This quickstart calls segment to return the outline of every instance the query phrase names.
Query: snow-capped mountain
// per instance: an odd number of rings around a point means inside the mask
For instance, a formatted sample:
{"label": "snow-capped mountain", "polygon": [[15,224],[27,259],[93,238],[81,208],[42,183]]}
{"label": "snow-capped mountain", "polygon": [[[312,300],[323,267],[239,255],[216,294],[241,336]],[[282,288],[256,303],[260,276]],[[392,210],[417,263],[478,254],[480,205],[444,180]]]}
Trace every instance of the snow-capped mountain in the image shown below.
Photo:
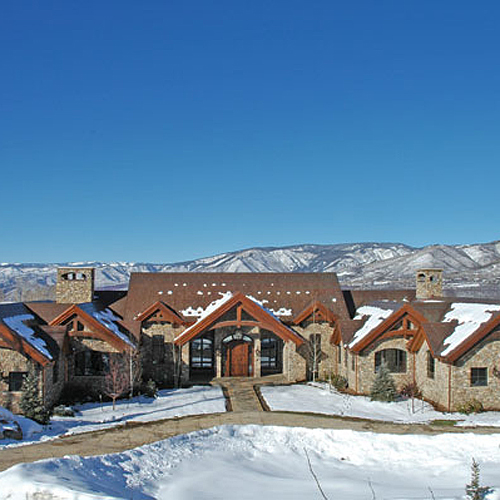
{"label": "snow-capped mountain", "polygon": [[26,294],[43,295],[55,282],[58,265],[88,265],[96,267],[97,288],[126,288],[130,272],[179,272],[183,271],[214,272],[336,272],[343,287],[364,288],[413,288],[415,271],[420,268],[435,267],[444,269],[445,287],[449,290],[460,290],[460,294],[492,295],[500,298],[500,240],[490,243],[466,245],[435,245],[417,248],[397,243],[366,243],[323,245],[300,245],[278,248],[253,248],[179,263],[163,264],[117,262],[109,263],[95,262],[47,264],[0,264],[0,288],[3,292],[4,300],[28,300]]}

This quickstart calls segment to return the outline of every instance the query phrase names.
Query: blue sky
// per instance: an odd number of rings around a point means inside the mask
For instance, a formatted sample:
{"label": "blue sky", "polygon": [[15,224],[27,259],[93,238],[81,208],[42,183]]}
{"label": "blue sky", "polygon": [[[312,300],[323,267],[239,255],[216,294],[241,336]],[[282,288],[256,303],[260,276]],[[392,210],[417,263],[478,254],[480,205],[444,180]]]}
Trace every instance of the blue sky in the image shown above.
{"label": "blue sky", "polygon": [[2,3],[0,19],[0,114],[1,224],[3,228],[0,261],[16,262],[111,260],[164,262],[179,261],[254,246],[371,241],[396,241],[418,246],[433,243],[468,243],[500,239],[499,181],[500,177],[500,86],[498,2],[304,1],[85,1],[30,1]]}

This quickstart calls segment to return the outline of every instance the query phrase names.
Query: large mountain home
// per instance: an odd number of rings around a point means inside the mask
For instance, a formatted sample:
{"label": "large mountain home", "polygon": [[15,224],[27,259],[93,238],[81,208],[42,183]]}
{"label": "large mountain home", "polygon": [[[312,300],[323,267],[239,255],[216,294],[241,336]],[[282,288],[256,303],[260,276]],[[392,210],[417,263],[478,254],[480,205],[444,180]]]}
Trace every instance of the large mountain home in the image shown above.
{"label": "large mountain home", "polygon": [[384,363],[392,373],[398,386],[415,382],[425,399],[442,409],[452,410],[473,399],[479,399],[486,409],[500,409],[500,302],[442,296],[442,271],[433,269],[418,270],[415,290],[342,291],[334,273],[132,273],[127,292],[94,291],[94,268],[59,268],[55,302],[35,302],[0,305],[0,404],[17,411],[23,380],[31,363],[38,369],[41,394],[48,408],[56,403],[63,390],[100,394],[116,367],[133,378],[152,379],[160,386],[176,386],[226,377],[263,377],[279,373],[285,381],[301,381],[315,377],[327,379],[337,374],[345,378],[352,393],[368,394],[378,369]]}

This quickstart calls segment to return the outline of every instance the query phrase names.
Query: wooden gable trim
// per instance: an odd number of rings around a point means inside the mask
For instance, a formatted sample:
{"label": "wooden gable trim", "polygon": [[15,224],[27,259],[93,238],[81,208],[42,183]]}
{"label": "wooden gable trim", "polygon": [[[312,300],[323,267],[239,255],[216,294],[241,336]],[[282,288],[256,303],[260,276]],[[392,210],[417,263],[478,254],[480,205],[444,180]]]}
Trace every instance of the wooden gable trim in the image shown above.
{"label": "wooden gable trim", "polygon": [[330,338],[330,343],[331,343],[335,345],[340,345],[342,341],[341,328],[339,324],[337,323],[334,328],[333,332]]}
{"label": "wooden gable trim", "polygon": [[[351,349],[354,352],[358,353],[362,351],[377,339],[385,333],[401,319],[406,315],[410,317],[413,323],[417,326],[417,331],[421,326],[421,325],[427,321],[423,315],[414,309],[409,304],[405,304],[403,307],[393,313],[374,329],[370,333]],[[406,332],[409,330],[396,330],[395,332],[400,334],[400,332]]]}
{"label": "wooden gable trim", "polygon": [[325,322],[336,323],[337,319],[333,312],[322,303],[318,301],[314,301],[302,311],[292,320],[292,324],[298,325],[304,321],[318,312]]}
{"label": "wooden gable trim", "polygon": [[180,316],[161,301],[157,301],[140,313],[133,319],[140,322],[145,321],[158,311],[160,311],[168,318],[167,320],[174,324],[181,325],[185,324],[185,321]]}
{"label": "wooden gable trim", "polygon": [[500,325],[500,314],[496,317],[492,318],[481,327],[472,335],[461,344],[454,350],[449,354],[442,358],[451,363],[453,363],[465,354],[494,330]]}
{"label": "wooden gable trim", "polygon": [[211,329],[213,324],[221,317],[235,306],[241,305],[244,310],[258,321],[259,326],[271,331],[284,340],[292,341],[297,345],[301,345],[305,342],[299,335],[292,331],[268,313],[267,313],[256,303],[241,293],[237,293],[217,309],[197,323],[186,334],[182,333],[173,341],[177,345],[183,345],[191,340],[204,331]]}
{"label": "wooden gable trim", "polygon": [[90,332],[70,332],[68,336],[79,337],[77,336],[96,338],[109,344],[119,350],[129,349],[131,346],[122,340],[107,328],[100,323],[94,318],[82,310],[77,305],[73,305],[49,323],[50,326],[59,326],[67,319],[74,315],[81,319],[83,323],[87,323],[94,331]]}
{"label": "wooden gable trim", "polygon": [[54,360],[47,358],[39,351],[32,346],[25,340],[6,326],[0,324],[0,335],[3,340],[9,347],[22,355],[26,355],[43,366],[45,366]]}

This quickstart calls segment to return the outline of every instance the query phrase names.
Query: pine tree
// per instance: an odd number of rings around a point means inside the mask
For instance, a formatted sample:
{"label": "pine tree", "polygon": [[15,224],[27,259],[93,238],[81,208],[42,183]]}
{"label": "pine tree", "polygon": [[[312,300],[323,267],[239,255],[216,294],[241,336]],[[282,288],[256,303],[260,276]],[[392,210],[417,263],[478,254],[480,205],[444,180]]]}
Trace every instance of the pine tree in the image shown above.
{"label": "pine tree", "polygon": [[470,484],[466,485],[466,492],[468,500],[483,500],[485,495],[490,491],[490,487],[484,487],[480,486],[480,468],[478,464],[473,457],[471,468],[471,480]]}
{"label": "pine tree", "polygon": [[49,413],[46,409],[40,396],[38,371],[35,365],[31,364],[29,368],[28,373],[24,380],[21,390],[22,390],[22,394],[20,402],[20,408],[24,416],[42,424],[47,424],[49,420]]}
{"label": "pine tree", "polygon": [[380,401],[391,402],[395,400],[397,396],[397,392],[394,381],[385,363],[382,363],[377,372],[375,380],[372,386],[370,394],[371,400]]}

